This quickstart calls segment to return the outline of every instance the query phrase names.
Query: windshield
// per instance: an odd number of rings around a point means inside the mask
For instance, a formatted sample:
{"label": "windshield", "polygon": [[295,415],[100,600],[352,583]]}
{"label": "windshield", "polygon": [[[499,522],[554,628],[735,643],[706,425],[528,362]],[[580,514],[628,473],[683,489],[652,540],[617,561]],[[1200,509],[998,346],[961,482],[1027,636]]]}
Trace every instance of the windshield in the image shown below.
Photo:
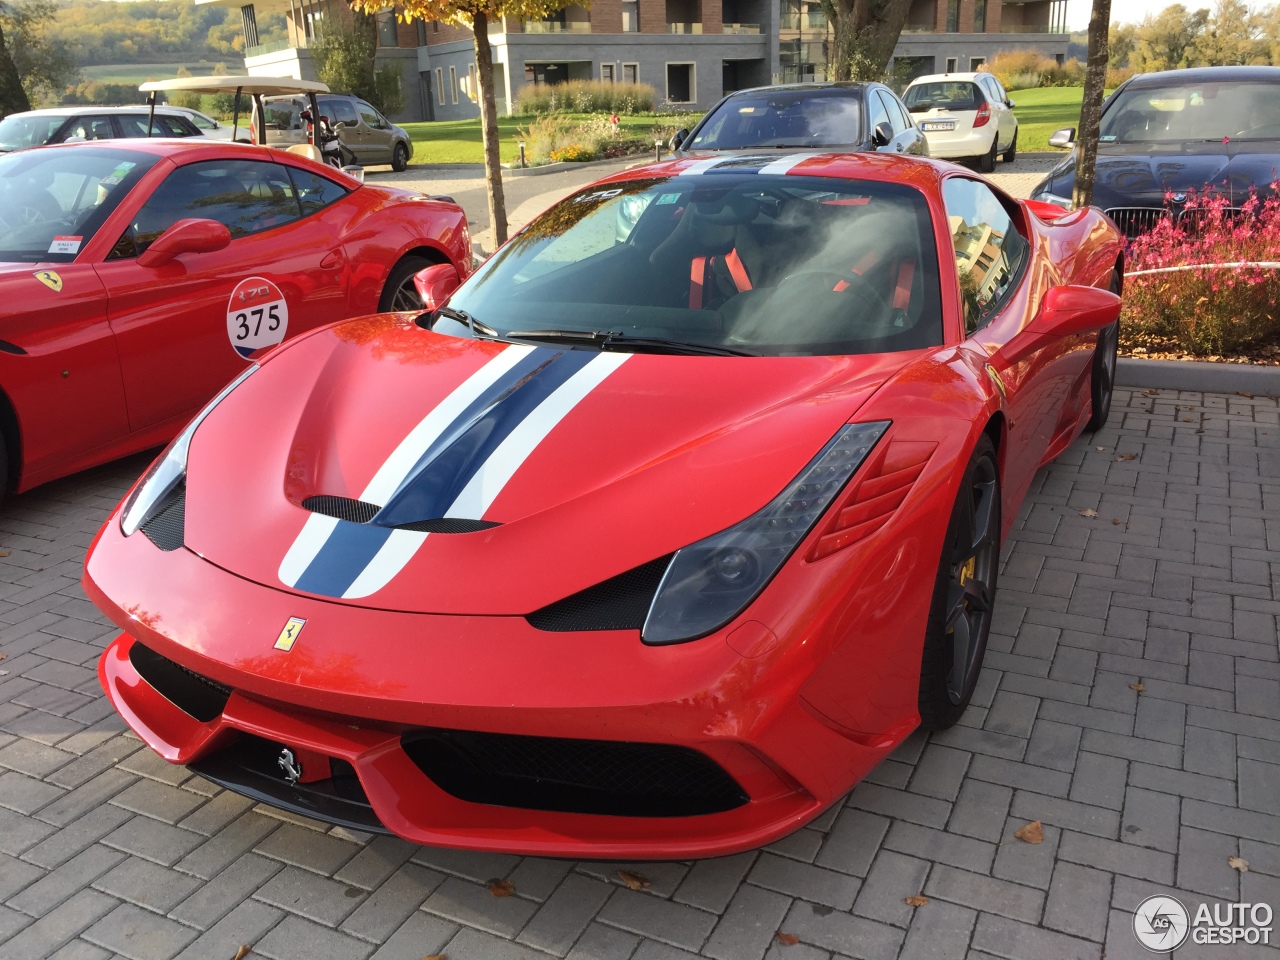
{"label": "windshield", "polygon": [[82,146],[15,153],[0,158],[0,262],[71,262],[122,199],[158,158],[154,155],[124,150]]}
{"label": "windshield", "polygon": [[910,112],[921,112],[936,108],[955,110],[975,110],[985,102],[985,98],[977,85],[969,81],[932,81],[912,85],[906,91],[902,99]]}
{"label": "windshield", "polygon": [[0,121],[0,150],[11,151],[41,145],[47,142],[63,123],[68,119],[69,115],[47,115],[15,114]]}
{"label": "windshield", "polygon": [[806,91],[784,91],[736,96],[721,103],[708,117],[685,148],[714,150],[762,147],[820,147],[856,144],[860,139],[862,109],[860,95],[849,88]]}
{"label": "windshield", "polygon": [[900,184],[751,173],[771,158],[744,158],[697,177],[650,178],[586,189],[548,210],[485,263],[448,301],[454,317],[440,316],[432,328],[460,336],[468,336],[468,319],[516,339],[524,332],[553,330],[617,334],[609,348],[626,349],[625,338],[643,338],[758,355],[833,355],[917,349],[942,343],[937,257],[932,224],[924,194]]}
{"label": "windshield", "polygon": [[1131,87],[1121,90],[1108,106],[1101,120],[1100,143],[1140,143],[1266,139],[1280,138],[1280,87],[1271,81],[1222,81],[1205,83]]}

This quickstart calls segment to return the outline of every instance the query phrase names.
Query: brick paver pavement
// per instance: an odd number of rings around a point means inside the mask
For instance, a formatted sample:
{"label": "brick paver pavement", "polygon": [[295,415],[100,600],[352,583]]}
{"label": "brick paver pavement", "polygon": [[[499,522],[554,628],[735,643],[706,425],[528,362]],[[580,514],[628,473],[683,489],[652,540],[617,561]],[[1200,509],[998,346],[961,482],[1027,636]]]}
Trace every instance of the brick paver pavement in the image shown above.
{"label": "brick paver pavement", "polygon": [[[100,693],[93,664],[112,632],[78,587],[81,556],[97,526],[146,461],[140,456],[11,498],[0,510],[0,647],[0,938],[4,960],[182,957],[229,960],[242,943],[268,958],[414,960],[441,951],[454,960],[720,958],[724,960],[826,960],[830,957],[1046,960],[1126,960],[1147,956],[1131,934],[1132,909],[1149,894],[1174,891],[1193,910],[1201,901],[1265,901],[1280,911],[1280,423],[1273,399],[1121,391],[1108,430],[1082,439],[1039,476],[1008,547],[997,619],[978,693],[960,725],[934,737],[913,736],[842,804],[770,849],[705,862],[627,865],[652,883],[638,892],[619,884],[618,864],[557,861],[414,847],[393,838],[363,836],[255,806],[159,760],[126,733]],[[1187,947],[1177,957],[1275,958],[1275,947]],[[1014,829],[1037,818],[1045,825],[1040,846],[1013,839]],[[485,882],[501,876],[515,883],[514,897],[491,897]],[[1248,860],[1248,873],[1230,868],[1228,855]],[[773,939],[778,930],[799,940],[787,947]]]}

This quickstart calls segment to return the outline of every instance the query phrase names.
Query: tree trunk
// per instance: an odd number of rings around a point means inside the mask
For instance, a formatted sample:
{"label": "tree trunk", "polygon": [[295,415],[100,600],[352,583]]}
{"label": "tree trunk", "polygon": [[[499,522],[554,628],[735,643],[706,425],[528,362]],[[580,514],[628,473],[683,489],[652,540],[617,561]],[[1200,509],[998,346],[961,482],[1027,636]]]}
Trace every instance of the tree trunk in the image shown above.
{"label": "tree trunk", "polygon": [[828,78],[836,80],[881,80],[886,74],[888,65],[910,10],[911,0],[828,0],[822,4],[831,26]]}
{"label": "tree trunk", "polygon": [[32,109],[30,103],[6,45],[2,28],[0,28],[0,117]]}
{"label": "tree trunk", "polygon": [[487,31],[488,15],[484,12],[477,12],[473,21],[473,32],[480,90],[480,104],[483,148],[490,220],[495,240],[495,247],[506,242],[508,228],[502,179],[494,86],[492,52]]}
{"label": "tree trunk", "polygon": [[1090,206],[1093,195],[1101,111],[1104,94],[1108,60],[1108,40],[1111,0],[1094,0],[1088,32],[1088,57],[1079,132],[1077,136],[1078,148],[1073,196],[1073,206],[1077,209]]}

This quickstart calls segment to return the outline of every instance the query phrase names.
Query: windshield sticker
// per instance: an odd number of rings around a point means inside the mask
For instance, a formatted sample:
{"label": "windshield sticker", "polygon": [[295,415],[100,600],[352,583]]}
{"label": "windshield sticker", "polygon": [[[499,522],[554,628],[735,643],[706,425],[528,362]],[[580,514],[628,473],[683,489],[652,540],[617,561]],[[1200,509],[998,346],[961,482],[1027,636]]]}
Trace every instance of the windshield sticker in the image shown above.
{"label": "windshield sticker", "polygon": [[43,284],[55,292],[60,292],[63,287],[63,282],[61,277],[56,271],[48,270],[41,270],[33,273],[34,277]]}
{"label": "windshield sticker", "polygon": [[241,281],[234,289],[228,304],[227,317],[227,329],[230,342],[238,355],[247,360],[256,359],[284,340],[287,331],[288,315],[287,302],[277,285],[265,278],[253,277]]}
{"label": "windshield sticker", "polygon": [[47,252],[51,254],[75,254],[79,251],[83,238],[82,236],[54,236]]}
{"label": "windshield sticker", "polygon": [[678,193],[668,193],[660,195],[656,201],[656,205],[664,205],[677,203],[681,195]]}
{"label": "windshield sticker", "polygon": [[1114,135],[1105,135],[1099,137],[1099,142],[1113,142],[1118,138]]}
{"label": "windshield sticker", "polygon": [[110,175],[99,181],[101,185],[108,186],[120,183],[136,165],[136,163],[130,162],[120,162]]}

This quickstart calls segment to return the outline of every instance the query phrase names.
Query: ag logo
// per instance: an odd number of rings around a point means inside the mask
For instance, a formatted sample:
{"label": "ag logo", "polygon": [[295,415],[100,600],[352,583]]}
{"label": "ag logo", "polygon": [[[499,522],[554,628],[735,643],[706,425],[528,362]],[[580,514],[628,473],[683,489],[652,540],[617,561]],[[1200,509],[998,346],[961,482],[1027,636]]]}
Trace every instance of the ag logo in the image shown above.
{"label": "ag logo", "polygon": [[60,292],[63,287],[63,282],[60,276],[56,271],[48,270],[41,270],[33,273],[34,277],[43,284],[55,292]]}
{"label": "ag logo", "polygon": [[252,277],[241,281],[234,289],[228,303],[227,327],[230,344],[243,359],[254,360],[284,340],[287,331],[288,308],[282,292],[273,282],[264,278]]}
{"label": "ag logo", "polygon": [[274,645],[275,649],[287,652],[291,650],[307,620],[301,618],[291,617],[283,628]]}
{"label": "ag logo", "polygon": [[1138,905],[1134,917],[1134,933],[1141,945],[1152,952],[1167,953],[1181,946],[1189,932],[1190,918],[1184,906],[1175,898],[1162,895],[1157,895],[1148,898]]}

